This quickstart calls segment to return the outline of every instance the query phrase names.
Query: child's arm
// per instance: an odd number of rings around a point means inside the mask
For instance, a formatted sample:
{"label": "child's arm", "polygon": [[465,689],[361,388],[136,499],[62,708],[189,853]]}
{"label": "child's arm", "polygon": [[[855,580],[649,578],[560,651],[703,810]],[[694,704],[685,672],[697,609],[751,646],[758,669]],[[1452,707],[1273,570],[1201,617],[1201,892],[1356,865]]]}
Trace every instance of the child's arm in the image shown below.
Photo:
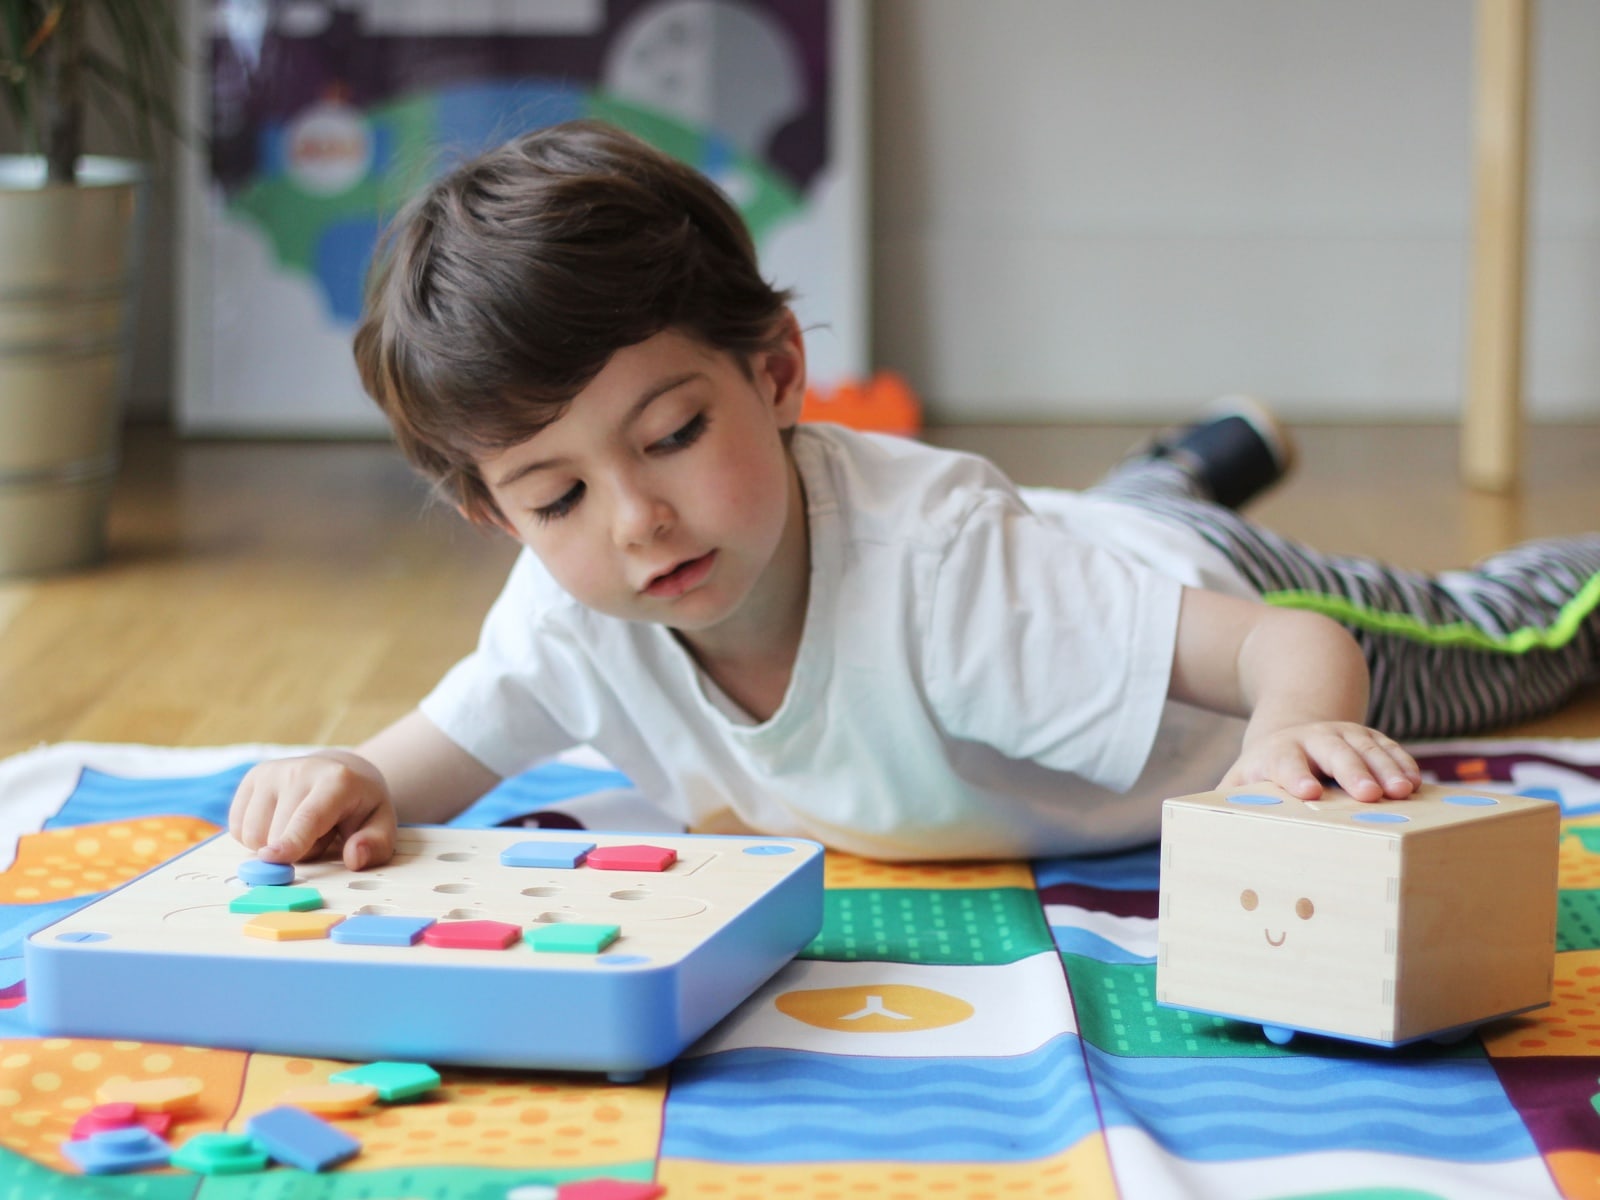
{"label": "child's arm", "polygon": [[1329,777],[1357,800],[1402,799],[1421,785],[1420,773],[1413,758],[1392,739],[1364,725],[1370,681],[1365,660],[1353,638],[1336,622],[1317,614],[1274,607],[1201,590],[1184,589],[1169,693],[1172,699],[1249,718],[1240,756],[1221,782],[1225,788],[1255,781],[1271,781],[1304,800],[1315,800],[1323,791],[1317,775]]}
{"label": "child's arm", "polygon": [[383,864],[392,856],[397,822],[439,822],[449,819],[499,782],[499,777],[454,743],[420,712],[414,711],[353,750],[334,749],[258,764],[241,781],[230,808],[229,827],[233,837],[268,860],[291,862],[316,856],[342,840],[342,859],[351,870]]}

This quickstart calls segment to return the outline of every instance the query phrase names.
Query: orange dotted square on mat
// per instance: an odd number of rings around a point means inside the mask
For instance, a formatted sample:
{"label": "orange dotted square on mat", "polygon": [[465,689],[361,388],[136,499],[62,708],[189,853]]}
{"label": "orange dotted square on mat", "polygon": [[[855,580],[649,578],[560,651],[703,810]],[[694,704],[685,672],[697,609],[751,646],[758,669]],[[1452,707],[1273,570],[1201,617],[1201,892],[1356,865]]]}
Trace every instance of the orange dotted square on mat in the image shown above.
{"label": "orange dotted square on mat", "polygon": [[[364,1144],[360,1158],[350,1166],[365,1170],[438,1164],[522,1169],[590,1168],[654,1160],[660,1144],[666,1083],[665,1072],[657,1072],[637,1084],[615,1084],[590,1076],[519,1075],[442,1069],[442,1082],[425,1103],[380,1105],[352,1116],[327,1115],[325,1119]],[[348,1067],[348,1063],[256,1053],[252,1056],[231,1130],[243,1132],[249,1116],[283,1102],[286,1092],[326,1083],[330,1074]]]}
{"label": "orange dotted square on mat", "polygon": [[1553,1056],[1600,1056],[1600,951],[1561,952],[1555,956],[1555,974],[1551,1006],[1519,1017],[1490,1023],[1479,1034],[1491,1057]]}
{"label": "orange dotted square on mat", "polygon": [[1600,821],[1592,819],[1563,821],[1558,860],[1558,887],[1574,890],[1600,888],[1600,853],[1591,852],[1575,831],[1582,828],[1592,839],[1595,834],[1588,832],[1600,828]]}
{"label": "orange dotted square on mat", "polygon": [[245,1053],[127,1041],[53,1038],[0,1041],[0,1145],[52,1168],[76,1171],[59,1152],[59,1144],[69,1138],[73,1124],[96,1105],[96,1091],[104,1085],[183,1076],[200,1079],[201,1092],[191,1108],[182,1114],[177,1128],[186,1136],[191,1132],[220,1129],[233,1110],[244,1075]]}
{"label": "orange dotted square on mat", "polygon": [[882,862],[829,851],[824,862],[824,887],[831,889],[913,888],[918,889],[982,889],[1002,887],[1017,887],[1032,890],[1035,885],[1031,867],[1025,862],[897,863]]}
{"label": "orange dotted square on mat", "polygon": [[84,825],[23,835],[18,839],[16,857],[0,877],[0,904],[36,904],[109,891],[220,831],[217,826],[197,818],[181,816],[158,816],[98,824]]}

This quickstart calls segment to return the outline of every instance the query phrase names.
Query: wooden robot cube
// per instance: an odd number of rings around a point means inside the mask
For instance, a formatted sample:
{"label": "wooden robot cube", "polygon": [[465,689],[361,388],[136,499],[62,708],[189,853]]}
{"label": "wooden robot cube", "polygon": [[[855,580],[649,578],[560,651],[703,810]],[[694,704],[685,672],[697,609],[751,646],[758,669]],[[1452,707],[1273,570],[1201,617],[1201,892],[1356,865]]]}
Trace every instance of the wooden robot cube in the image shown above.
{"label": "wooden robot cube", "polygon": [[1558,806],[1548,800],[1428,785],[1408,800],[1369,804],[1330,788],[1319,801],[1304,802],[1269,784],[1167,800],[1163,809],[1156,999],[1163,1005],[1260,1023],[1274,1042],[1301,1031],[1390,1046],[1430,1037],[1445,1040],[1488,1020],[1545,1006],[1551,995],[1557,913]]}

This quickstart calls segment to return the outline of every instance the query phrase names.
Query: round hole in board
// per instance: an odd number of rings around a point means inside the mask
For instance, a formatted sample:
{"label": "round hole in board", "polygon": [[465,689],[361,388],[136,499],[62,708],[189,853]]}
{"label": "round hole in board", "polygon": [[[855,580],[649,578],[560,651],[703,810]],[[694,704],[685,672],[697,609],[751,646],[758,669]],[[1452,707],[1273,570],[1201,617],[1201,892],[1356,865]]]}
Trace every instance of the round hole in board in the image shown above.
{"label": "round hole in board", "polygon": [[446,883],[437,885],[432,890],[438,893],[453,895],[468,893],[475,889],[471,883]]}
{"label": "round hole in board", "polygon": [[534,919],[536,923],[544,923],[583,922],[583,918],[578,914],[570,912],[547,912],[539,913]]}
{"label": "round hole in board", "polygon": [[381,904],[368,904],[361,906],[355,910],[355,915],[362,915],[383,916],[394,915],[397,910],[390,906]]}
{"label": "round hole in board", "polygon": [[476,857],[472,852],[456,851],[439,854],[437,857],[438,861],[456,863],[472,861]]}
{"label": "round hole in board", "polygon": [[487,913],[481,909],[452,909],[443,914],[443,920],[482,920],[487,918]]}
{"label": "round hole in board", "polygon": [[374,879],[356,879],[348,882],[347,887],[353,890],[371,891],[381,889],[384,885],[381,881]]}
{"label": "round hole in board", "polygon": [[541,898],[559,895],[563,889],[555,886],[540,886],[523,889],[520,894],[530,897]]}
{"label": "round hole in board", "polygon": [[626,889],[610,893],[610,898],[623,901],[634,901],[651,899],[652,893],[645,889]]}

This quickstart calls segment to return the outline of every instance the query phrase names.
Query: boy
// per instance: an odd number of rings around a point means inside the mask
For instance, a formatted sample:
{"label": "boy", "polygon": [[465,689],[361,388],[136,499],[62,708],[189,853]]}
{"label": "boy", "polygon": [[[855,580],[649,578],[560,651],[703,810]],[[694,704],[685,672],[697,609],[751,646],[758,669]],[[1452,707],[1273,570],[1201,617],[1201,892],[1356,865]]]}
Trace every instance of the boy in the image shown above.
{"label": "boy", "polygon": [[[718,192],[688,168],[605,126],[580,122],[532,133],[444,178],[401,215],[375,275],[354,350],[364,379],[410,459],[470,521],[502,530],[525,547],[471,654],[411,713],[361,746],[259,765],[241,782],[229,819],[233,835],[268,859],[287,861],[338,849],[353,870],[388,859],[397,822],[443,822],[506,776],[571,745],[589,742],[692,830],[808,835],[839,849],[892,860],[1097,853],[1155,837],[1162,798],[1217,785],[1269,781],[1311,800],[1329,777],[1361,800],[1404,799],[1421,781],[1414,760],[1369,720],[1404,737],[1464,731],[1550,707],[1600,672],[1600,536],[1523,547],[1468,573],[1428,580],[1364,562],[1321,558],[1251,526],[1231,510],[1283,473],[1289,455],[1268,418],[1241,406],[1131,460],[1090,493],[1019,491],[986,462],[912,443],[796,423],[805,381],[805,345],[785,295],[760,279],[747,232]],[[1292,588],[1295,607],[1260,602]],[[1314,605],[1351,621],[1355,637]]]}

